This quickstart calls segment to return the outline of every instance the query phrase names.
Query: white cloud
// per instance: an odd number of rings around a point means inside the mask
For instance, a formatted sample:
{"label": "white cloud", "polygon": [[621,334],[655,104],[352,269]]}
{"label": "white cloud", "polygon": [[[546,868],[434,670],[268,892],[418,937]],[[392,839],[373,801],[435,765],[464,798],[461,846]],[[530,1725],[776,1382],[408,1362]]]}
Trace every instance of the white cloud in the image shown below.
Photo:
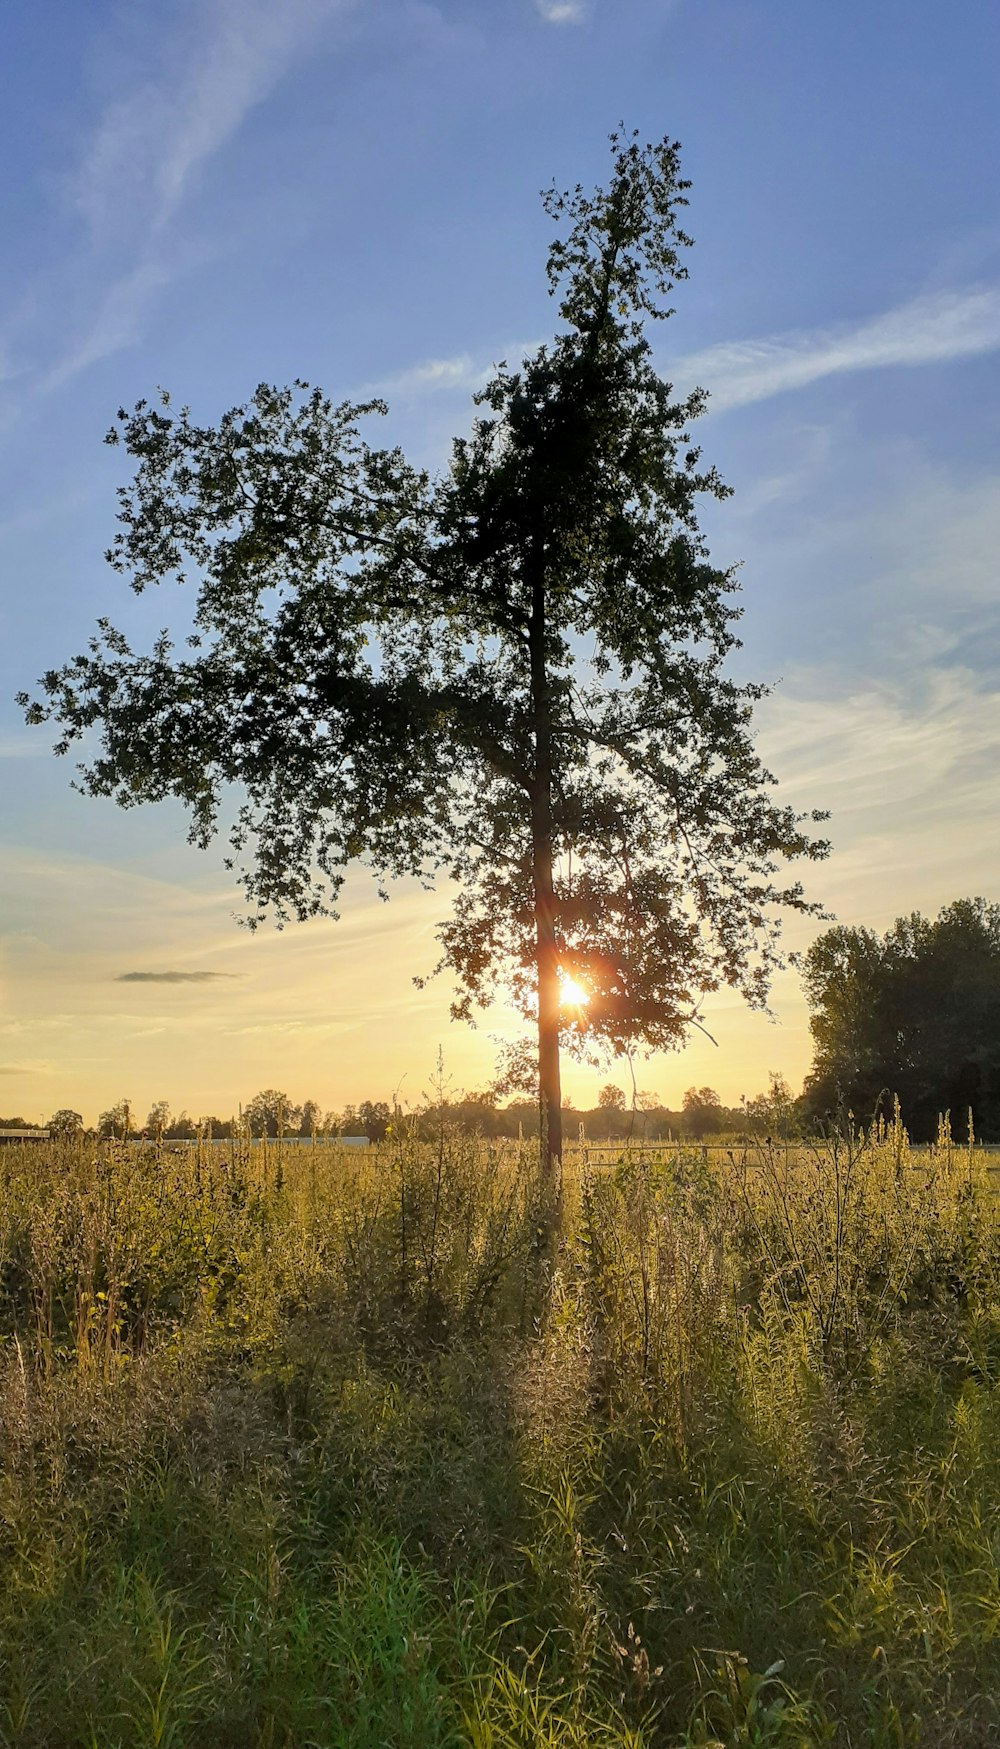
{"label": "white cloud", "polygon": [[883,576],[878,579],[879,592],[894,611],[901,600],[920,605],[924,613],[932,610],[940,626],[954,620],[956,613],[985,607],[995,628],[997,621],[996,607],[1000,590],[1000,477],[957,479],[928,468],[909,468],[906,492],[882,513]]}
{"label": "white cloud", "polygon": [[464,353],[449,358],[429,360],[406,369],[395,375],[366,386],[364,393],[380,396],[406,398],[442,390],[461,391],[474,394],[488,379],[491,370],[477,365],[468,353]]}
{"label": "white cloud", "polygon": [[147,312],[156,295],[176,274],[164,262],[148,257],[110,285],[85,333],[75,347],[63,356],[44,378],[41,386],[44,391],[55,389],[91,365],[138,342],[141,337]]}
{"label": "white cloud", "polygon": [[[712,411],[748,405],[837,374],[876,368],[925,364],[981,355],[1000,349],[1000,288],[980,287],[918,298],[854,327],[797,332],[758,341],[722,343],[679,359],[670,371],[680,385],[700,384],[710,391]],[[365,392],[406,397],[444,390],[477,391],[488,380],[492,370],[464,352],[450,357],[427,360],[367,387]],[[538,341],[510,346],[504,355],[513,358],[536,349]]]}
{"label": "white cloud", "polygon": [[130,94],[107,105],[72,185],[74,203],[86,221],[92,252],[112,258],[124,249],[132,264],[112,276],[82,335],[46,375],[42,388],[55,388],[90,365],[140,340],[151,302],[191,262],[191,255],[167,231],[201,170],[236,136],[250,112],[264,101],[297,62],[315,45],[325,28],[349,9],[348,0],[204,0],[188,14],[198,25],[146,44],[152,60],[165,70],[147,79],[126,66],[118,70],[119,81],[134,81]]}
{"label": "white cloud", "polygon": [[[781,781],[781,797],[799,808],[828,807],[832,817],[825,830],[834,844],[829,863],[803,875],[807,885],[843,922],[885,928],[896,916],[918,909],[930,915],[955,898],[979,893],[997,899],[1000,838],[996,772],[1000,766],[1000,693],[979,688],[974,676],[958,668],[941,668],[896,684],[876,680],[840,690],[828,671],[801,671],[759,710],[760,752]],[[816,929],[798,923],[789,929],[789,944],[801,945]]]}
{"label": "white cloud", "polygon": [[190,14],[198,19],[198,30],[188,29],[157,49],[167,69],[160,77],[144,80],[129,95],[108,105],[75,181],[76,203],[97,235],[137,217],[143,228],[160,228],[174,214],[199,169],[237,133],[251,109],[260,104],[313,43],[325,25],[345,11],[348,0],[247,0],[208,0]]}
{"label": "white cloud", "polygon": [[823,671],[800,671],[760,709],[762,752],[803,806],[829,806],[856,819],[873,812],[886,820],[896,810],[901,824],[925,825],[928,816],[961,815],[970,824],[981,806],[995,813],[996,773],[1000,766],[1000,694],[984,691],[970,672],[953,666],[930,669],[893,683],[872,679],[842,692]]}
{"label": "white cloud", "polygon": [[553,24],[582,23],[585,13],[585,7],[581,0],[536,0],[537,8],[543,19]]}
{"label": "white cloud", "polygon": [[[759,522],[741,545],[752,552],[749,587],[769,573],[769,610],[749,602],[745,634],[770,669],[823,649],[825,663],[851,670],[855,677],[903,676],[914,691],[930,669],[952,663],[984,675],[997,672],[1000,654],[1000,474],[931,466],[916,439],[862,447],[847,424],[825,458],[818,445],[812,475],[803,434],[794,433],[803,455],[802,498],[797,502],[794,475],[779,502],[772,500],[768,476],[733,500]],[[773,616],[782,615],[780,632]]]}
{"label": "white cloud", "polygon": [[854,327],[797,332],[759,341],[723,343],[679,360],[674,373],[680,382],[701,384],[710,391],[713,411],[743,406],[804,386],[828,376],[866,369],[933,363],[985,354],[1000,348],[1000,288],[980,287],[920,297]]}
{"label": "white cloud", "polygon": [[49,755],[51,750],[37,735],[12,733],[0,734],[0,760],[9,759],[35,758]]}
{"label": "white cloud", "polygon": [[367,395],[406,399],[447,391],[473,394],[486,385],[497,369],[501,359],[508,361],[518,360],[536,351],[541,342],[537,340],[511,342],[487,363],[465,352],[444,358],[426,360],[388,377],[366,384],[360,393]]}

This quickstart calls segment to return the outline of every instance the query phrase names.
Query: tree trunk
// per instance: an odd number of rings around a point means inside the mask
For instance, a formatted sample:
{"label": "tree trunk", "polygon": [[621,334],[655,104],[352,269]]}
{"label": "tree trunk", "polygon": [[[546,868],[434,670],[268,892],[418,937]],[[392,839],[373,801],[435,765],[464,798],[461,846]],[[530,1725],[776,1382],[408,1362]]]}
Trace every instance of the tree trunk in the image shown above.
{"label": "tree trunk", "polygon": [[560,987],[553,873],[551,713],[545,648],[546,638],[544,577],[535,575],[530,633],[531,685],[535,761],[531,797],[532,856],[536,937],[536,963],[538,1010],[538,1058],[541,1165],[555,1180],[561,1166],[562,1136],[559,1034]]}
{"label": "tree trunk", "polygon": [[562,1152],[561,1090],[560,1081],[559,1024],[560,993],[558,951],[555,930],[550,797],[548,790],[533,801],[532,813],[538,1004],[538,1053],[541,1159],[543,1167],[554,1175],[558,1173]]}

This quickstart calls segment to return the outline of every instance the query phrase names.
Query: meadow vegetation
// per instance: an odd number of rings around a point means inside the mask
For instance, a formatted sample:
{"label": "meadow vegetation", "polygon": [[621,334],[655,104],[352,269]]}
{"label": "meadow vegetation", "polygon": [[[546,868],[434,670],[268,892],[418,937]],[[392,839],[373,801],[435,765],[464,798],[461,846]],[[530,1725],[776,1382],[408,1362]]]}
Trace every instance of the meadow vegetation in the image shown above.
{"label": "meadow vegetation", "polygon": [[536,1150],[446,1132],[427,1142],[396,1134],[367,1152],[234,1141],[201,1150],[71,1139],[0,1150],[0,1308],[4,1411],[0,1436],[0,1742],[25,1749],[187,1745],[455,1749],[850,1745],[971,1749],[997,1741],[1000,1707],[1000,1229],[983,1153],[948,1142],[916,1154],[899,1125],[816,1144],[630,1154],[608,1170],[569,1161],[557,1204],[537,1174]]}

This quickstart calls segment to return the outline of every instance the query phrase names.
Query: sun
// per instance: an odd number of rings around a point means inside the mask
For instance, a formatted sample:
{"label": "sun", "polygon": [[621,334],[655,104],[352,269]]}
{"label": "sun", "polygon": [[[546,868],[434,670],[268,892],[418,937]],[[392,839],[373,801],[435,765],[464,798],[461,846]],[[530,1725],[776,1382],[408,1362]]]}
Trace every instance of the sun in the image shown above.
{"label": "sun", "polygon": [[560,1004],[565,1008],[577,1008],[586,1006],[590,999],[589,993],[578,983],[561,969],[559,973],[560,985]]}

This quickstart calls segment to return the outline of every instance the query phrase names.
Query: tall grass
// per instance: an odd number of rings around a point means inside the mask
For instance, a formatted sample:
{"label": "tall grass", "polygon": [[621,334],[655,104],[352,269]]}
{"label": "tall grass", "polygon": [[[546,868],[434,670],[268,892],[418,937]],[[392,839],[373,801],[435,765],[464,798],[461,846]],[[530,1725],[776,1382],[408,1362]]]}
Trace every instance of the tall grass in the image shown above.
{"label": "tall grass", "polygon": [[184,1151],[76,1143],[0,1151],[0,1743],[22,1746],[476,1746],[627,1746],[988,1745],[1000,1735],[1000,1248],[996,1203],[978,1152],[950,1145],[916,1155],[893,1125],[873,1137],[739,1151],[709,1166],[698,1149],[664,1160],[632,1153],[611,1169],[568,1169],[556,1221],[528,1150],[442,1134],[433,1146],[397,1138],[370,1152],[246,1146]]}

